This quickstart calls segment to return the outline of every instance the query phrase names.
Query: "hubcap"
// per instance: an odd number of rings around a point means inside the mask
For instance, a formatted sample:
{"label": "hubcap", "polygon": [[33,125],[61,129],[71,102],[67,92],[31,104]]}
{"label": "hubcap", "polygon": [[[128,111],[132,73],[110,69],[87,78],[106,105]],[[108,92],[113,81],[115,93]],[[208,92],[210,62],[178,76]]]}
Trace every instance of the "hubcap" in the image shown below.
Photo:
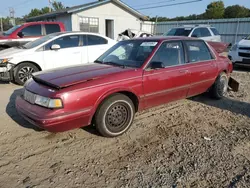
{"label": "hubcap", "polygon": [[130,120],[130,118],[129,118],[131,115],[128,105],[124,103],[117,103],[113,105],[108,109],[105,119],[105,122],[108,129],[112,132],[116,133],[122,131],[127,127]]}
{"label": "hubcap", "polygon": [[19,80],[23,82],[24,84],[30,77],[31,79],[32,73],[33,73],[35,72],[33,68],[28,66],[21,68],[18,72],[18,74]]}
{"label": "hubcap", "polygon": [[228,86],[227,79],[226,77],[221,77],[220,82],[220,90],[223,95],[224,95],[228,92],[227,91]]}

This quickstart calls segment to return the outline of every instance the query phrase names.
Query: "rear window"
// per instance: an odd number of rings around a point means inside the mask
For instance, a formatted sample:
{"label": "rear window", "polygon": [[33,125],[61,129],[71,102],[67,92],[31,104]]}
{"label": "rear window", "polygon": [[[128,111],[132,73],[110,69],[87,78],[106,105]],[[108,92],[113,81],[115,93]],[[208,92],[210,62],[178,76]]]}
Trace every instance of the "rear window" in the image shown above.
{"label": "rear window", "polygon": [[164,35],[169,36],[189,36],[189,35],[193,29],[194,28],[175,28],[171,29],[167,34]]}
{"label": "rear window", "polygon": [[213,58],[210,51],[207,46],[203,41],[186,41],[186,43],[188,51],[189,62],[196,62],[209,60],[213,59]]}
{"label": "rear window", "polygon": [[45,24],[46,35],[47,34],[52,34],[50,33],[60,32],[60,28],[58,24]]}
{"label": "rear window", "polygon": [[91,35],[87,35],[88,46],[89,45],[99,45],[106,44],[109,42],[107,40],[99,36]]}
{"label": "rear window", "polygon": [[216,31],[218,30],[214,28],[210,28],[214,34],[215,35],[220,35],[218,31]]}

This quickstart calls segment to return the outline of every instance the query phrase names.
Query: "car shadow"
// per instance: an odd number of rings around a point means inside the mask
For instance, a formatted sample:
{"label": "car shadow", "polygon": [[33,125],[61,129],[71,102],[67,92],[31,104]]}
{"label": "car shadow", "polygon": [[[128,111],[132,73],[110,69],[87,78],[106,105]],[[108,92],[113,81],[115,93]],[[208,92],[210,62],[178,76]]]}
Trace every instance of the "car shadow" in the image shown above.
{"label": "car shadow", "polygon": [[208,95],[207,93],[202,95],[196,96],[190,99],[191,100],[197,102],[214,107],[229,111],[233,113],[240,114],[245,116],[250,117],[250,104],[248,103],[232,99],[225,97],[224,98],[220,100],[216,100],[209,98],[209,93]]}
{"label": "car shadow", "polygon": [[6,112],[12,120],[13,120],[19,125],[22,127],[29,129],[32,129],[39,132],[43,130],[31,124],[22,118],[18,113],[15,107],[15,101],[17,96],[20,95],[21,95],[23,89],[16,89],[11,95],[9,99],[9,101],[6,107]]}

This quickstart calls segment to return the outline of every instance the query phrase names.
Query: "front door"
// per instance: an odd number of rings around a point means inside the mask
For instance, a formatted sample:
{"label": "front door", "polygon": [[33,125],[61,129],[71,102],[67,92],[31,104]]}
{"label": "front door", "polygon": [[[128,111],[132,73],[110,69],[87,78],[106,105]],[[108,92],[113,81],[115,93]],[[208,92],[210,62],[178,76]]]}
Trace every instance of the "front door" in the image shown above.
{"label": "front door", "polygon": [[[184,64],[184,54],[183,47],[182,43],[178,41],[179,42],[163,42],[162,44],[154,56],[149,64],[148,68],[144,72],[143,79],[144,97],[147,108],[163,104],[172,101],[184,98],[186,97],[190,82],[190,78],[188,66]],[[163,68],[159,68],[155,69],[156,68],[152,65],[156,63],[157,64],[162,63]]]}
{"label": "front door", "polygon": [[[82,48],[83,48],[80,44],[80,35],[66,35],[68,36],[63,36],[45,45],[44,50],[44,62],[46,69],[68,66],[80,64],[82,63],[82,55],[83,51]],[[60,49],[56,50],[52,50],[51,48],[53,44],[56,44],[60,46]],[[87,54],[87,50],[85,50],[86,52],[86,56]]]}
{"label": "front door", "polygon": [[188,61],[189,68],[190,72],[190,82],[191,82],[188,94],[189,97],[192,96],[206,92],[212,85],[214,82],[216,78],[218,71],[217,64],[215,59],[207,46],[204,41],[186,41],[187,52],[189,60]]}

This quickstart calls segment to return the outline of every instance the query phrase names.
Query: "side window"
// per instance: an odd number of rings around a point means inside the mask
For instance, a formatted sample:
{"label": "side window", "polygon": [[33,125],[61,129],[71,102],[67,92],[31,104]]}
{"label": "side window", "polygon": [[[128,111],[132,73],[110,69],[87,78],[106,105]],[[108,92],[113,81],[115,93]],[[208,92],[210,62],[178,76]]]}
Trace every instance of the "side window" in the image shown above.
{"label": "side window", "polygon": [[165,67],[177,65],[185,63],[184,62],[184,56],[182,44],[181,42],[164,42],[158,50],[152,59],[151,62],[162,62]]}
{"label": "side window", "polygon": [[45,24],[45,28],[46,32],[47,35],[52,33],[59,32],[60,32],[60,28],[58,24]]}
{"label": "side window", "polygon": [[26,27],[21,30],[22,33],[24,37],[27,36],[40,36],[42,35],[41,24],[36,24],[38,25],[31,25]]}
{"label": "side window", "polygon": [[99,45],[106,44],[109,42],[107,40],[99,36],[91,35],[87,35],[88,46],[89,45]]}
{"label": "side window", "polygon": [[210,28],[214,34],[215,35],[220,35],[218,31],[216,31],[218,30],[214,28]]}
{"label": "side window", "polygon": [[213,58],[209,49],[205,43],[203,42],[205,41],[186,41],[187,49],[189,60],[190,64],[192,62],[196,62],[209,60],[213,59]]}
{"label": "side window", "polygon": [[45,45],[45,50],[50,50],[50,49],[53,44],[57,44],[61,46],[60,47],[61,49],[66,48],[78,47],[79,45],[79,43],[80,39],[79,41],[80,36],[78,35],[73,35],[69,36],[64,36],[54,40],[54,41],[51,42]]}
{"label": "side window", "polygon": [[211,36],[211,35],[210,31],[206,28],[200,28],[201,33],[201,37],[206,37]]}
{"label": "side window", "polygon": [[193,37],[199,37],[197,38],[201,37],[201,32],[200,28],[197,28],[193,31],[192,36]]}

